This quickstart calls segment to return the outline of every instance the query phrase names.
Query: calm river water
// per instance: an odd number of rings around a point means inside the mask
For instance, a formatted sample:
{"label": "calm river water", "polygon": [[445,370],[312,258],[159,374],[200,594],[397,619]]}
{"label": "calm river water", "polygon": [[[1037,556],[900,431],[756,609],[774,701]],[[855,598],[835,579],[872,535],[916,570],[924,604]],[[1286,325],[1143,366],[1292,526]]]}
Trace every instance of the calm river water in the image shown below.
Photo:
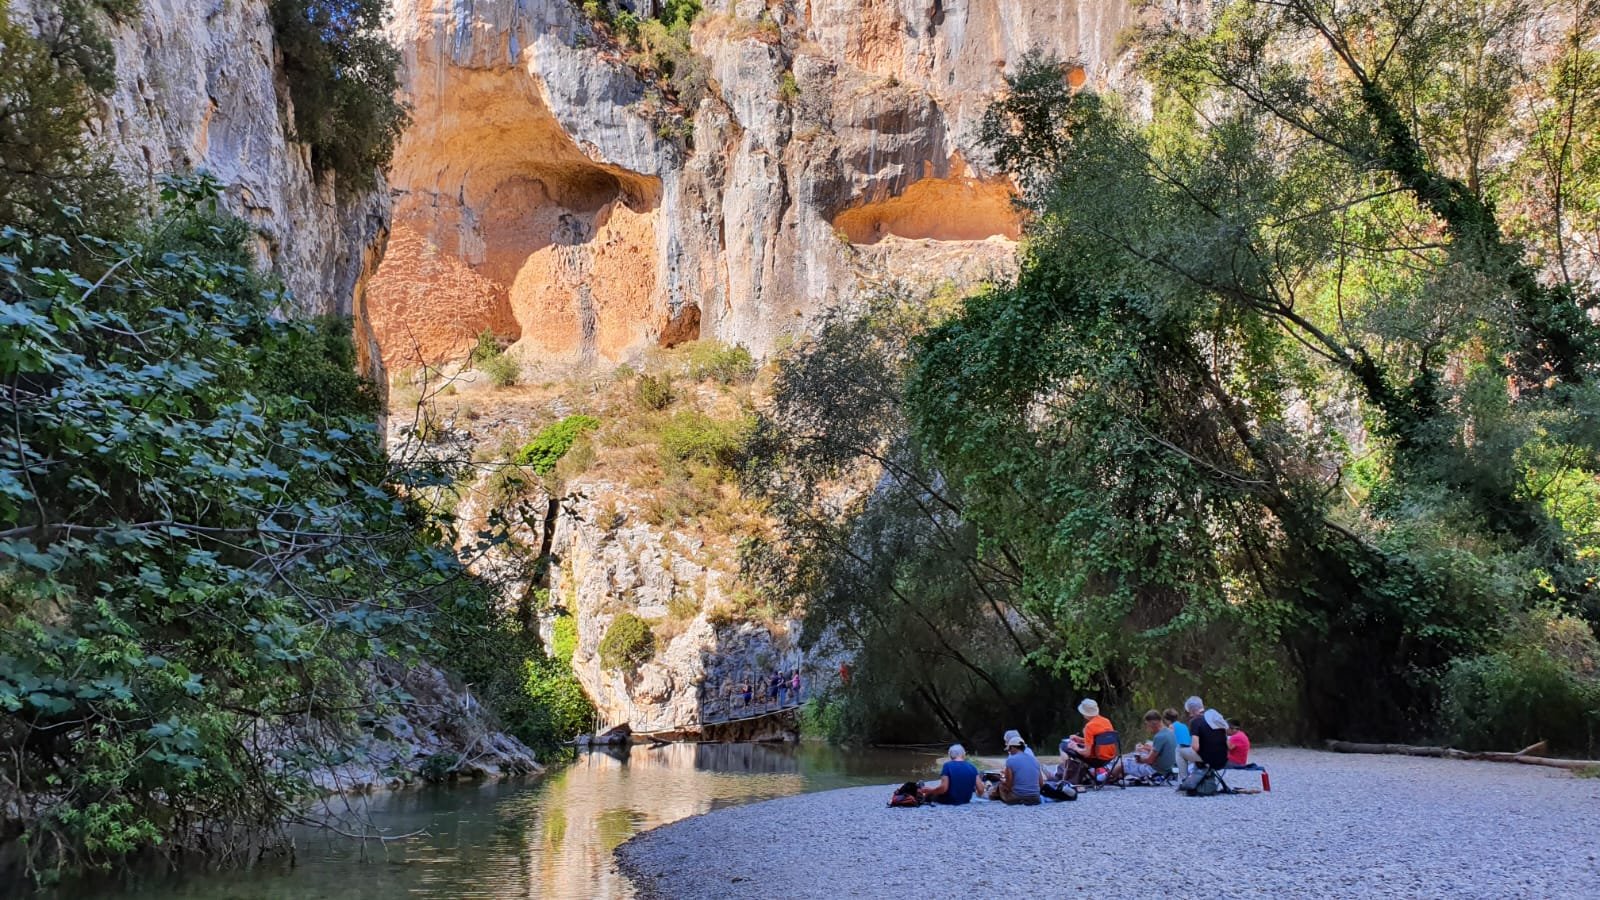
{"label": "calm river water", "polygon": [[[161,880],[96,898],[190,898],[194,900],[372,900],[390,898],[628,898],[633,890],[614,865],[612,851],[630,836],[656,826],[723,807],[800,793],[864,784],[888,784],[935,775],[937,753],[876,750],[843,751],[821,745],[677,744],[587,754],[543,779],[523,783],[417,789],[352,800],[372,823],[391,835],[421,833],[382,845],[361,843],[320,832],[299,834],[295,866],[273,862],[245,870]],[[782,832],[750,835],[751,842],[783,840]],[[706,853],[736,852],[738,848],[708,847]]]}

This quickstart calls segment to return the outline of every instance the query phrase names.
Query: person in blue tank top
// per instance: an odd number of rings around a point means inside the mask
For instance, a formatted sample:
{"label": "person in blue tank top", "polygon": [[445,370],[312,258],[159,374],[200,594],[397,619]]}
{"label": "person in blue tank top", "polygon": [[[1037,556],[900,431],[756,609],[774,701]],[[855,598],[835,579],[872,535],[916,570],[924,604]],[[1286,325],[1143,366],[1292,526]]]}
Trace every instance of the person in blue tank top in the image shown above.
{"label": "person in blue tank top", "polygon": [[949,760],[942,766],[940,783],[922,789],[923,800],[949,805],[963,805],[969,802],[975,791],[979,776],[978,768],[966,760],[966,751],[962,745],[954,744],[948,750]]}
{"label": "person in blue tank top", "polygon": [[[1166,724],[1172,729],[1175,739],[1176,746],[1180,750],[1191,746],[1192,738],[1187,724],[1180,719],[1180,715],[1175,708],[1167,708],[1162,715]],[[1183,764],[1182,769],[1187,767]]]}

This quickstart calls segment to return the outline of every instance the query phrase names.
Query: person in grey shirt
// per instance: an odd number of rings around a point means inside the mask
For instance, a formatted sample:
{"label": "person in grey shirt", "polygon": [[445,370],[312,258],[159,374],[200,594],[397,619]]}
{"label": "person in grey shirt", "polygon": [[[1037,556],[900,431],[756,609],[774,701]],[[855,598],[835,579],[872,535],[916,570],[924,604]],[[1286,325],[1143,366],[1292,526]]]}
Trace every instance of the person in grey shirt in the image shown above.
{"label": "person in grey shirt", "polygon": [[1145,779],[1160,775],[1174,774],[1178,765],[1177,741],[1173,730],[1167,726],[1160,711],[1151,709],[1143,717],[1144,724],[1152,739],[1137,746],[1135,752],[1124,759],[1125,777],[1132,779]]}
{"label": "person in grey shirt", "polygon": [[990,799],[999,800],[1009,805],[1037,805],[1041,803],[1041,788],[1043,781],[1043,772],[1036,758],[1026,751],[1026,746],[1021,737],[1012,732],[1005,743],[1008,755],[1000,781],[989,794]]}

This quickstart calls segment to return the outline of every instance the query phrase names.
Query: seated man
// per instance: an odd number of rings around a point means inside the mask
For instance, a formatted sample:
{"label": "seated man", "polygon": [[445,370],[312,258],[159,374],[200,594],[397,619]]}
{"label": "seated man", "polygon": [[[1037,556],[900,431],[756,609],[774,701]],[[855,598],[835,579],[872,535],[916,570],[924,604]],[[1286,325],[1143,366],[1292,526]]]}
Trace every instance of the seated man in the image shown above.
{"label": "seated man", "polygon": [[978,769],[966,759],[966,754],[963,745],[955,744],[950,747],[948,752],[949,760],[943,764],[939,784],[920,789],[923,800],[949,805],[962,805],[968,803],[975,791],[979,777]]}
{"label": "seated man", "polygon": [[1199,696],[1193,696],[1186,701],[1185,708],[1191,717],[1189,728],[1192,738],[1190,748],[1180,748],[1179,757],[1185,761],[1215,769],[1223,769],[1228,763],[1228,749],[1226,731],[1227,723],[1215,709],[1207,710]]}
{"label": "seated man", "polygon": [[1172,729],[1166,726],[1161,711],[1151,709],[1143,717],[1145,727],[1151,736],[1151,741],[1136,746],[1135,753],[1124,759],[1124,770],[1127,778],[1139,780],[1172,774],[1177,764],[1177,742]]}
{"label": "seated man", "polygon": [[1069,758],[1079,760],[1091,769],[1104,766],[1118,755],[1119,748],[1114,746],[1094,746],[1097,735],[1115,730],[1112,723],[1100,713],[1097,702],[1086,697],[1078,706],[1078,711],[1086,720],[1082,736],[1074,735],[1067,738],[1062,747],[1063,753]]}
{"label": "seated man", "polygon": [[1043,782],[1043,773],[1039,764],[1034,756],[1023,751],[1025,746],[1020,736],[1007,739],[1007,759],[1000,780],[989,792],[989,799],[1001,801],[1009,805],[1037,805],[1041,803],[1041,789]]}
{"label": "seated man", "polygon": [[1248,736],[1242,728],[1242,720],[1236,718],[1230,722],[1227,728],[1228,762],[1229,767],[1243,768],[1248,766],[1251,744]]}
{"label": "seated man", "polygon": [[1187,724],[1180,718],[1180,714],[1176,709],[1168,708],[1163,713],[1164,722],[1173,730],[1176,746],[1181,749],[1190,747],[1192,739]]}

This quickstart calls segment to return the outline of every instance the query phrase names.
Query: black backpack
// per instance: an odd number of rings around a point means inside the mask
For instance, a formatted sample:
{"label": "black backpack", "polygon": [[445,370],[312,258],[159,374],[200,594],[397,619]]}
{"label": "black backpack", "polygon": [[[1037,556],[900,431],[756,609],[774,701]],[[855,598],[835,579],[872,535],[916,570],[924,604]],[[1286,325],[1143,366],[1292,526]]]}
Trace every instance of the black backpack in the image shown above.
{"label": "black backpack", "polygon": [[1180,790],[1189,796],[1213,796],[1220,792],[1220,783],[1214,771],[1210,769],[1196,769],[1187,776],[1180,785]]}

